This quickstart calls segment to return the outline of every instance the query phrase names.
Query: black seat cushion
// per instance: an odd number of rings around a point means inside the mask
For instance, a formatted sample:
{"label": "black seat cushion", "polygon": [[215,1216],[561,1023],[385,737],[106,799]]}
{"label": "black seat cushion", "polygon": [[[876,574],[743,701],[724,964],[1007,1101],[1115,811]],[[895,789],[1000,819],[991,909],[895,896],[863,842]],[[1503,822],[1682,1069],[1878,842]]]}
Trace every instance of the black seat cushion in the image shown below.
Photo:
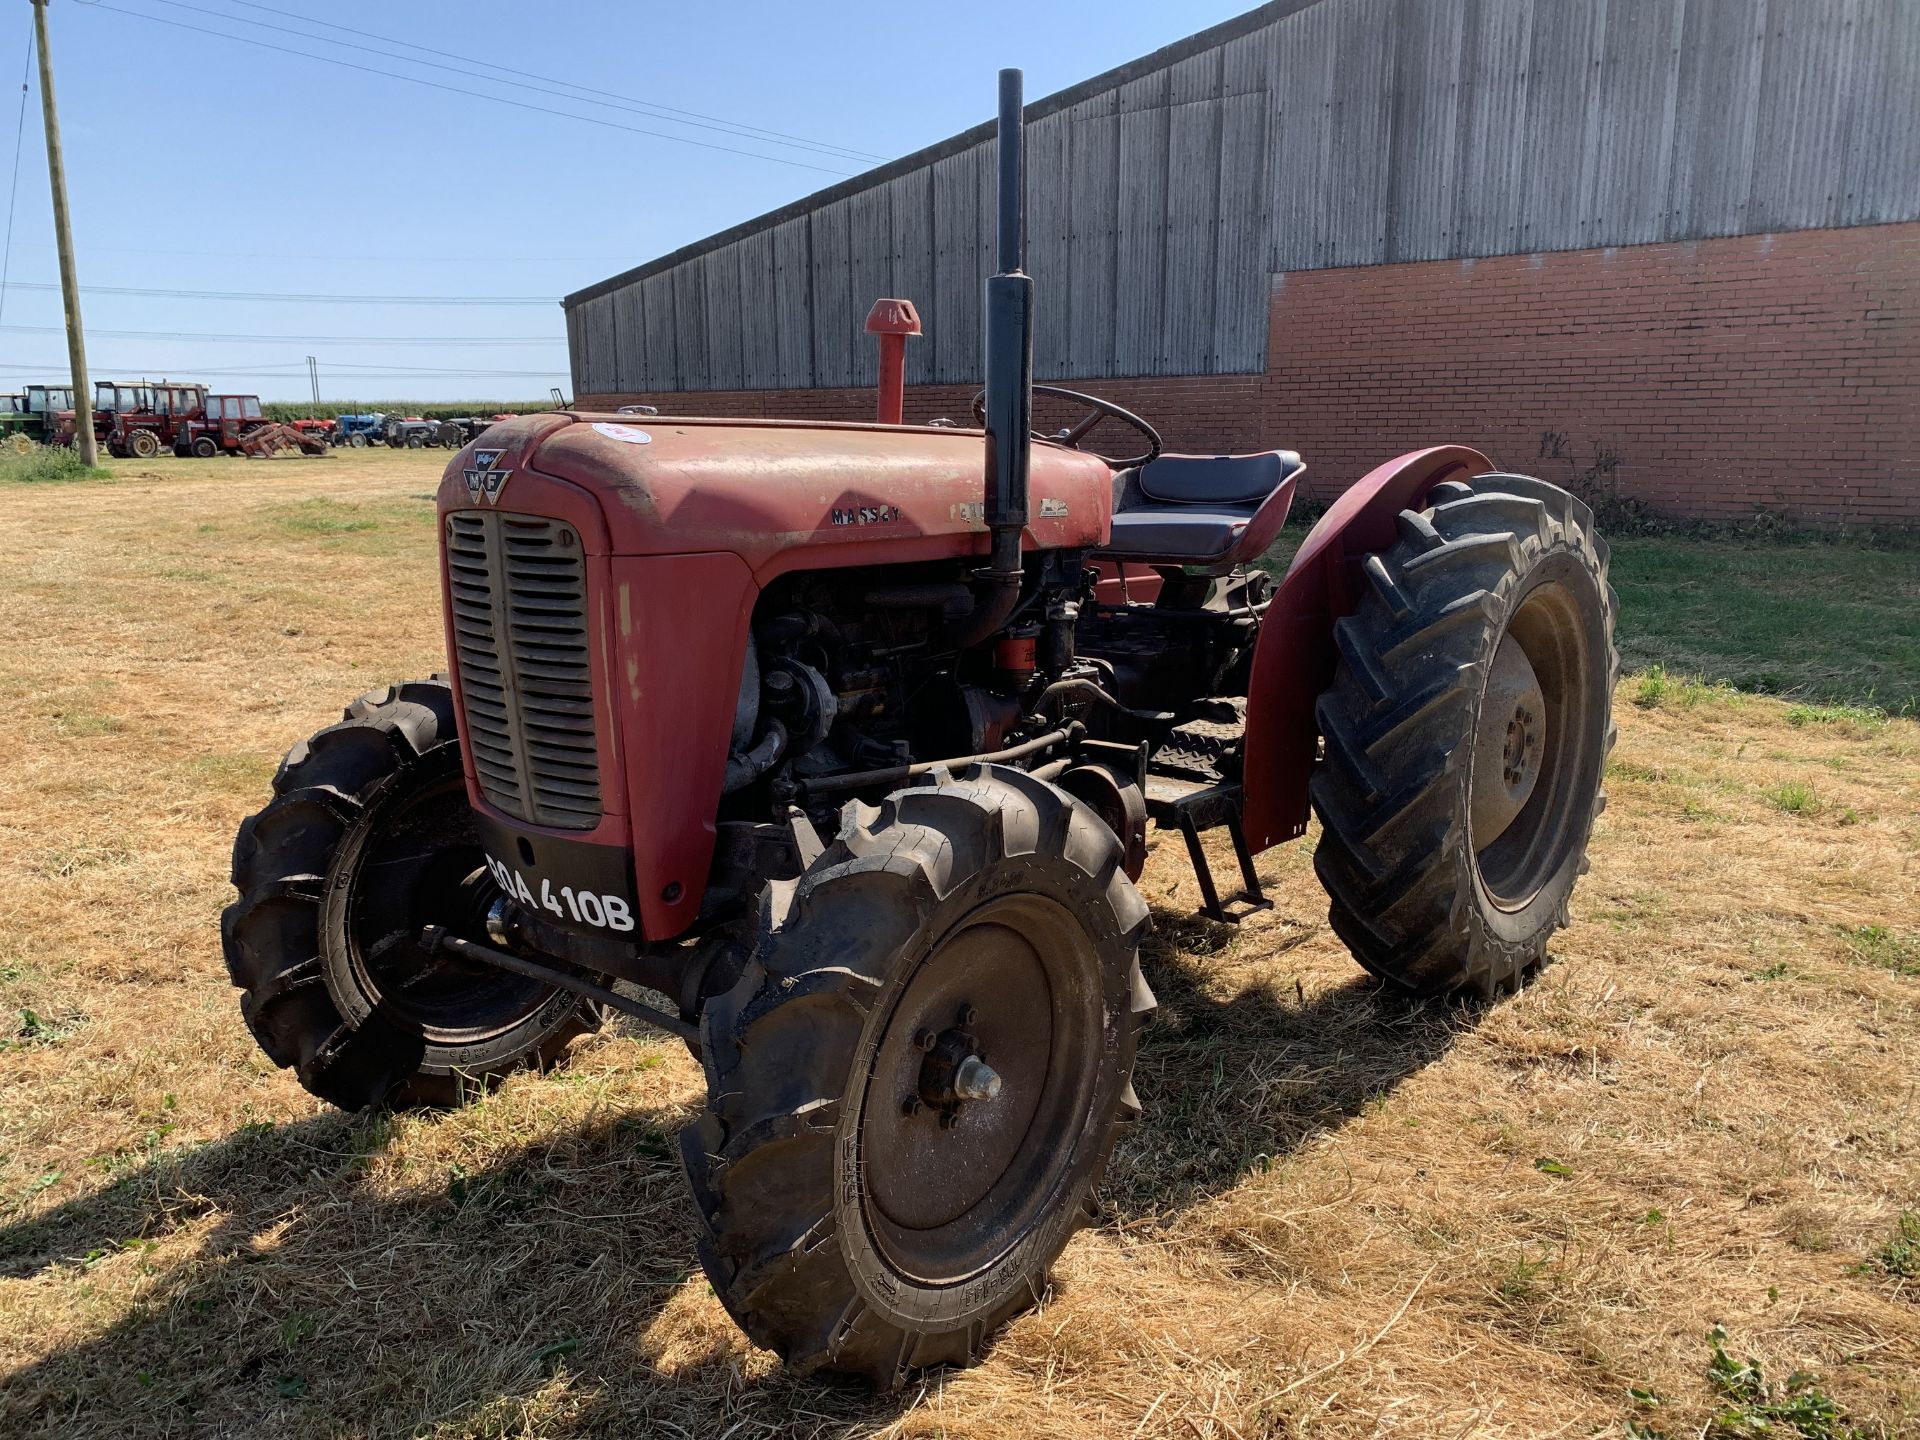
{"label": "black seat cushion", "polygon": [[1180,505],[1146,505],[1114,515],[1110,539],[1102,553],[1150,558],[1167,558],[1200,563],[1214,560],[1231,550],[1248,521],[1250,510]]}
{"label": "black seat cushion", "polygon": [[1270,451],[1255,454],[1207,456],[1164,454],[1145,466],[1118,471],[1114,478],[1114,509],[1110,541],[1102,553],[1196,564],[1215,563],[1232,552],[1248,522],[1302,462],[1296,451]]}
{"label": "black seat cushion", "polygon": [[1296,452],[1268,451],[1245,455],[1199,455],[1163,454],[1139,470],[1137,486],[1145,499],[1172,505],[1257,506],[1302,462]]}

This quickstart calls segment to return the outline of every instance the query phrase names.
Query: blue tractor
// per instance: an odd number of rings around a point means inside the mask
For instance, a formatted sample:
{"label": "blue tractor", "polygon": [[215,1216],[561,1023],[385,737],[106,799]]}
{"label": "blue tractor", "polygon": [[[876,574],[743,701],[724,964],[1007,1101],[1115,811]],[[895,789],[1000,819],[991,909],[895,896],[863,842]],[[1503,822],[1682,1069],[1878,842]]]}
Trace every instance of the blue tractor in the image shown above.
{"label": "blue tractor", "polygon": [[333,445],[360,448],[384,441],[387,416],[383,412],[338,415],[329,439]]}

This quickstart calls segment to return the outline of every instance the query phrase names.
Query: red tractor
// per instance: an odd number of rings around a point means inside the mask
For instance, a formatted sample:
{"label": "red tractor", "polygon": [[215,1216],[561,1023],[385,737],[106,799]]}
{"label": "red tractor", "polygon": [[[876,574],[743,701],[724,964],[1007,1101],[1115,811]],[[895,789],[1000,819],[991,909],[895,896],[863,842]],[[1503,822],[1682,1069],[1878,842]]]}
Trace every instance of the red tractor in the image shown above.
{"label": "red tractor", "polygon": [[[748,1334],[799,1370],[847,1371],[890,1386],[915,1367],[972,1363],[1001,1324],[1038,1301],[1051,1264],[1086,1217],[1119,1127],[1139,1111],[1131,1081],[1137,1031],[1155,1006],[1137,954],[1151,915],[1137,888],[1150,821],[1182,833],[1217,918],[1262,902],[1252,855],[1323,822],[1316,857],[1336,932],[1375,975],[1423,994],[1510,992],[1548,958],[1599,812],[1616,662],[1606,548],[1578,499],[1454,444],[1401,455],[1360,480],[1316,524],[1277,585],[1259,568],[1303,475],[1298,455],[1171,456],[1147,421],[1106,400],[1031,384],[1032,282],[1022,271],[1019,73],[1001,75],[998,272],[986,282],[986,378],[975,429],[898,424],[898,345],[885,365],[882,424],[758,421],[558,413],[501,421],[449,466],[438,496],[448,673],[370,691],[285,757],[266,807],[240,827],[222,939],[251,1032],[311,1092],[341,1107],[448,1104],[521,1068],[545,1067],[611,1009],[683,1038],[704,1065],[708,1100],[680,1143],[712,1288]],[[1234,843],[1243,893],[1220,900],[1199,837],[1220,828]],[[1049,435],[1031,433],[1035,389],[1081,417]],[[1087,447],[1101,422],[1133,432],[1132,454],[1104,457]]]}
{"label": "red tractor", "polygon": [[326,434],[266,419],[258,395],[214,395],[207,397],[205,413],[179,429],[174,440],[175,455],[208,458],[225,453],[250,458],[270,458],[285,453],[313,457],[324,456],[330,451]]}
{"label": "red tractor", "polygon": [[[95,385],[95,400],[91,418],[98,444],[110,454],[122,458],[151,459],[165,449],[174,448],[184,427],[204,414],[207,391],[203,385],[143,380],[127,382],[101,381]],[[70,408],[59,413],[55,425],[55,443],[72,445],[77,431],[77,413]]]}
{"label": "red tractor", "polygon": [[207,386],[161,380],[131,386],[119,384],[97,386],[96,421],[103,421],[101,440],[112,455],[133,458],[154,458],[164,449],[172,449],[187,425],[204,417],[207,404]]}

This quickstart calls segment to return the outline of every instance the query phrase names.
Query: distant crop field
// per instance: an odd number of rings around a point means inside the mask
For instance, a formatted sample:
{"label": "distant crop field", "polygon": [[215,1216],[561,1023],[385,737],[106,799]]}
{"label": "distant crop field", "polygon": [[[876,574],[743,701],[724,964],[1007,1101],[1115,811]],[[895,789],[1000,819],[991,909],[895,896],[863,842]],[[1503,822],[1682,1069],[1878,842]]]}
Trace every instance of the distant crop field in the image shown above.
{"label": "distant crop field", "polygon": [[491,401],[437,402],[353,400],[349,401],[329,401],[319,407],[307,402],[289,401],[264,402],[263,410],[268,418],[283,421],[311,417],[331,419],[339,415],[377,413],[438,420],[452,418],[545,412],[553,408],[551,401]]}
{"label": "distant crop field", "polygon": [[109,478],[0,489],[0,1434],[10,1436],[667,1436],[1174,1437],[1893,1437],[1920,1433],[1920,757],[1913,553],[1636,539],[1615,549],[1627,657],[1606,811],[1554,965],[1522,995],[1488,1007],[1409,1002],[1368,983],[1327,928],[1307,842],[1260,857],[1273,908],[1234,928],[1204,921],[1177,847],[1160,840],[1143,885],[1156,917],[1144,963],[1161,1003],[1136,1074],[1147,1117],[1121,1142],[1097,1222],[1068,1247],[1046,1306],[1014,1323],[978,1370],[929,1377],[895,1396],[792,1379],[734,1328],[699,1273],[674,1147],[701,1080],[680,1045],[612,1024],[548,1078],[525,1076],[452,1115],[347,1116],[323,1109],[261,1055],[242,1026],[217,937],[234,827],[261,804],[278,757],[362,690],[442,666],[431,498],[445,454],[372,450],[314,460],[108,461]]}

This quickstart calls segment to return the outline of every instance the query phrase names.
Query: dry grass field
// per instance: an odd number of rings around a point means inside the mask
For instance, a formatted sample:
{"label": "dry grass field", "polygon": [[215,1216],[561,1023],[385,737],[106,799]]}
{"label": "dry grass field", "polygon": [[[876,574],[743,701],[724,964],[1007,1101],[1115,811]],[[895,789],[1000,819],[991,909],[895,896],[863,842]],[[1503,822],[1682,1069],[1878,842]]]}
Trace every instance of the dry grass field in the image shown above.
{"label": "dry grass field", "polygon": [[[1275,907],[1234,930],[1200,920],[1176,847],[1161,844],[1144,881],[1157,916],[1147,969],[1163,1004],[1138,1067],[1146,1117],[1115,1159],[1102,1222],[1068,1247],[1049,1304],[1010,1328],[984,1366],[886,1396],[791,1379],[735,1331],[698,1273],[673,1145],[699,1079],[679,1044],[612,1026],[549,1078],[525,1077],[454,1115],[353,1117],[324,1110],[258,1053],[239,1020],[216,934],[234,826],[261,801],[278,755],[364,688],[438,667],[431,454],[347,452],[323,461],[115,462],[110,481],[0,488],[0,1434],[10,1436],[757,1436],[1200,1437],[1876,1436],[1920,1435],[1920,724],[1870,710],[1800,705],[1673,678],[1707,640],[1635,635],[1633,546],[1618,551],[1632,657],[1677,659],[1623,683],[1609,807],[1556,964],[1523,995],[1486,1008],[1410,1003],[1368,985],[1328,931],[1305,845],[1261,858]],[[1920,609],[1920,565],[1910,553],[1882,560],[1908,634]],[[1730,1358],[1710,1371],[1714,1325]]]}

